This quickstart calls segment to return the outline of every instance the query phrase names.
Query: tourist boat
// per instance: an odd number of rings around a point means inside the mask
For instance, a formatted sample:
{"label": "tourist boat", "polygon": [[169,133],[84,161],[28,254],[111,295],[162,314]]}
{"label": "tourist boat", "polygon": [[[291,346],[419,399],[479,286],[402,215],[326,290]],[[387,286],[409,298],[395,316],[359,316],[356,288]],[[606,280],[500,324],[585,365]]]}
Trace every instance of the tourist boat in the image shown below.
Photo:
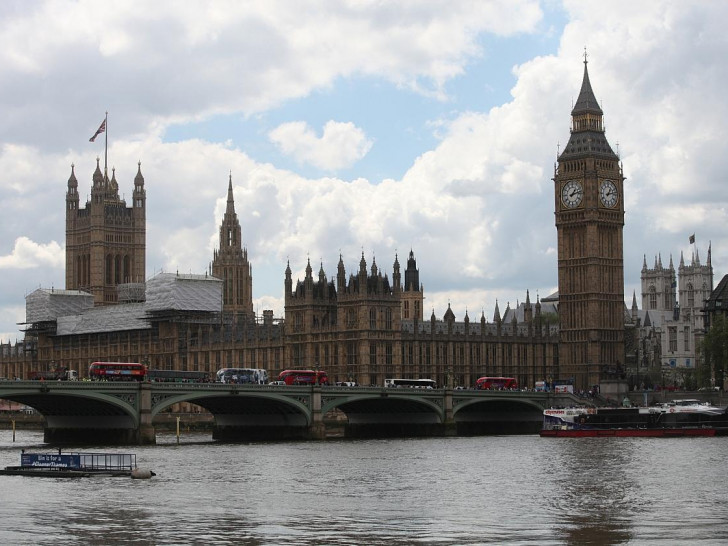
{"label": "tourist boat", "polygon": [[10,466],[0,469],[0,475],[14,475],[44,477],[69,478],[96,476],[132,476],[137,469],[136,460],[136,455],[123,453],[95,453],[63,452],[59,449],[58,453],[31,453],[21,452],[21,464],[17,466]]}
{"label": "tourist boat", "polygon": [[545,437],[656,437],[711,436],[728,433],[728,408],[715,406],[692,399],[677,400],[651,407],[581,407],[543,410],[544,420],[540,436]]}

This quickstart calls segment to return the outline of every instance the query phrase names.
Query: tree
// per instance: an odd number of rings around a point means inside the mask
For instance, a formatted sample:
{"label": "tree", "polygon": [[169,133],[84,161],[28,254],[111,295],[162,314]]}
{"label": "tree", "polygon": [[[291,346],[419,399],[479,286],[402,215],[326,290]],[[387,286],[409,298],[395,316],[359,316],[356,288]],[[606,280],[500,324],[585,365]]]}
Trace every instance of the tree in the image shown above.
{"label": "tree", "polygon": [[550,332],[550,326],[553,324],[558,324],[559,318],[557,313],[553,312],[545,312],[541,314],[541,319],[542,323],[545,327],[545,332],[547,336]]}
{"label": "tree", "polygon": [[702,377],[708,376],[714,378],[715,382],[715,386],[723,388],[726,375],[726,370],[728,370],[728,318],[722,314],[716,314],[713,319],[711,325],[702,342],[702,350],[703,360],[701,374]]}

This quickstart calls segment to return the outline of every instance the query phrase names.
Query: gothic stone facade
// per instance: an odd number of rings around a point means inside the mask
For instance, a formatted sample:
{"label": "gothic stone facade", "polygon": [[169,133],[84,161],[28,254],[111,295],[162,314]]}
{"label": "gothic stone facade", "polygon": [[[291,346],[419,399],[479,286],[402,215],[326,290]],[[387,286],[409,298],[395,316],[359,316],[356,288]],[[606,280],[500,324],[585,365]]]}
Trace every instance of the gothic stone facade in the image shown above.
{"label": "gothic stone facade", "polygon": [[97,305],[108,305],[118,302],[118,285],[125,283],[143,283],[145,279],[146,197],[143,178],[139,163],[137,175],[134,180],[133,201],[131,208],[126,206],[126,202],[119,197],[119,189],[114,170],[110,181],[105,171],[102,175],[97,158],[97,165],[94,173],[90,199],[83,208],[79,208],[78,184],[73,167],[68,182],[66,198],[66,290],[83,290],[92,294]]}
{"label": "gothic stone facade", "polygon": [[624,178],[618,157],[612,150],[604,134],[603,113],[592,91],[585,59],[582,86],[572,112],[571,136],[558,160],[553,180],[555,185],[555,219],[557,231],[560,335],[559,359],[564,375],[573,378],[578,388],[586,389],[612,374],[619,374],[625,363],[624,325],[625,319],[623,256],[624,194]]}
{"label": "gothic stone facade", "polygon": [[[271,376],[286,368],[324,368],[332,381],[355,381],[360,384],[383,385],[385,377],[432,378],[440,385],[472,386],[480,375],[514,375],[523,386],[560,376],[557,330],[541,321],[539,301],[533,310],[527,296],[527,309],[520,320],[515,316],[504,324],[497,309],[492,324],[482,315],[479,322],[471,323],[468,314],[458,323],[450,307],[440,321],[433,313],[429,321],[422,320],[424,295],[414,254],[410,251],[402,284],[399,260],[395,257],[391,282],[373,262],[369,272],[363,254],[357,272],[347,278],[341,255],[335,281],[328,281],[322,266],[315,281],[308,263],[305,279],[294,286],[289,266],[285,273],[285,319],[275,321],[272,311],[264,311],[262,321],[252,313],[252,274],[234,205],[230,178],[226,211],[220,230],[220,246],[214,255],[209,274],[201,276],[160,275],[147,281],[145,291],[119,300],[118,293],[136,293],[127,288],[143,277],[145,204],[144,181],[140,169],[135,179],[134,204],[130,210],[118,197],[118,184],[100,173],[97,162],[91,201],[79,212],[77,185],[73,171],[68,183],[67,204],[67,291],[38,290],[26,298],[27,318],[25,341],[0,346],[0,376],[27,378],[30,372],[55,365],[77,370],[83,378],[91,361],[143,361],[153,368],[208,371],[211,375],[220,367],[239,366],[268,369]],[[93,301],[93,305],[64,315],[64,305],[53,304],[66,298],[83,302]],[[159,299],[160,286],[177,286],[177,300]]]}

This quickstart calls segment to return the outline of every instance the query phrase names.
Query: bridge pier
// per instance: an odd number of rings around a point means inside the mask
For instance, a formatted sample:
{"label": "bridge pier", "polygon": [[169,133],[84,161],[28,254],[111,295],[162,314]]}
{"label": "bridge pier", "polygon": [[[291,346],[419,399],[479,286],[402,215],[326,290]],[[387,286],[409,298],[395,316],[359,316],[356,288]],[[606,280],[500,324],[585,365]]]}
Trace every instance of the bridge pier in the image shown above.
{"label": "bridge pier", "polygon": [[457,424],[454,418],[453,405],[453,389],[449,387],[444,390],[444,421],[442,424],[442,436],[458,436]]}
{"label": "bridge pier", "polygon": [[144,382],[140,383],[139,406],[139,416],[138,445],[152,445],[156,444],[156,434],[154,426],[152,424],[152,410],[151,383]]}
{"label": "bridge pier", "polygon": [[326,437],[326,428],[323,420],[323,416],[321,410],[321,387],[318,385],[312,387],[311,407],[312,415],[312,421],[308,431],[309,439],[316,440],[324,440]]}

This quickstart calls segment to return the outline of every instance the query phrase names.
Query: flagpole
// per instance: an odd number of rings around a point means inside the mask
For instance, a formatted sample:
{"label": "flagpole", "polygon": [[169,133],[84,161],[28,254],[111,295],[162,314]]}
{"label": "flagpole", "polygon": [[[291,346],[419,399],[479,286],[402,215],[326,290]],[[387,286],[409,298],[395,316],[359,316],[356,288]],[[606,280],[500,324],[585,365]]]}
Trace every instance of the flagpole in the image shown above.
{"label": "flagpole", "polygon": [[107,178],[107,161],[108,139],[108,111],[106,111],[105,116],[105,150],[105,161],[104,166],[105,164],[104,173]]}

